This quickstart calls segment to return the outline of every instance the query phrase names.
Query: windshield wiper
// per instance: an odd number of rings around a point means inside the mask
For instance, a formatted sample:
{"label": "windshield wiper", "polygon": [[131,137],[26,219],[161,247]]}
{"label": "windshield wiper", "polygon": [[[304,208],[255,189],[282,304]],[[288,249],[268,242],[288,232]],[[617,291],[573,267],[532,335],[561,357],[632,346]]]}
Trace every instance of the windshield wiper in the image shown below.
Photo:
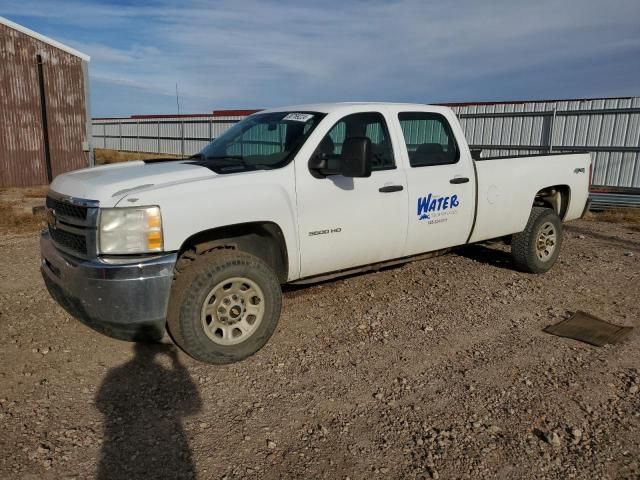
{"label": "windshield wiper", "polygon": [[204,157],[204,162],[210,162],[217,166],[224,167],[238,167],[251,168],[255,167],[254,165],[247,163],[245,159],[241,156],[231,155],[224,155],[222,156],[208,156]]}
{"label": "windshield wiper", "polygon": [[217,160],[219,159],[224,160],[228,159],[231,160],[240,160],[244,162],[244,157],[239,155],[221,155],[219,156],[206,156],[205,159],[210,160]]}
{"label": "windshield wiper", "polygon": [[144,164],[153,163],[158,163],[176,161],[183,161],[189,158],[186,157],[168,157],[164,158],[155,158],[143,159]]}
{"label": "windshield wiper", "polygon": [[237,155],[223,155],[219,156],[208,156],[204,157],[204,161],[212,161],[214,164],[226,167],[241,166],[258,170],[264,169],[269,167],[267,165],[250,163],[246,161],[244,157]]}
{"label": "windshield wiper", "polygon": [[210,163],[217,166],[224,167],[240,167],[240,166],[251,169],[260,170],[269,169],[270,165],[248,163],[243,156],[237,155],[206,156],[201,153],[198,153],[189,158],[191,159],[205,163]]}
{"label": "windshield wiper", "polygon": [[239,163],[243,165],[248,165],[244,158],[244,157],[236,155],[227,155],[213,156],[205,155],[201,153],[196,153],[188,158],[193,160],[208,161],[214,161],[217,163],[228,163],[231,165],[235,165]]}

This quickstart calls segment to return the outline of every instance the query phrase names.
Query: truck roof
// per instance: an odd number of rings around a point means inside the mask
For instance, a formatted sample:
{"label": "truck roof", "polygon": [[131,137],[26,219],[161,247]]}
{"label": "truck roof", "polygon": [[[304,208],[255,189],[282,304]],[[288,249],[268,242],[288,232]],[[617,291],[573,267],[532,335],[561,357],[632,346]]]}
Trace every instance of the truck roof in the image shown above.
{"label": "truck roof", "polygon": [[271,112],[290,111],[311,111],[325,113],[330,113],[342,110],[351,110],[355,107],[364,107],[377,108],[383,106],[403,106],[415,108],[443,108],[443,107],[431,105],[414,103],[390,102],[334,102],[330,103],[326,103],[306,104],[286,106],[263,110],[259,113]]}

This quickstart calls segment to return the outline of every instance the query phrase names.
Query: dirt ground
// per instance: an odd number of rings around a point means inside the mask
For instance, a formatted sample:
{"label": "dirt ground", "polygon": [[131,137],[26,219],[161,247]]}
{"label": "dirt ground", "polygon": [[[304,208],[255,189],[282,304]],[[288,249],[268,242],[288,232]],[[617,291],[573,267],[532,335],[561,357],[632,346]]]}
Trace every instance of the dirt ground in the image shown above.
{"label": "dirt ground", "polygon": [[[311,479],[518,478],[640,478],[640,231],[625,226],[597,221],[577,221],[567,227],[560,261],[547,275],[535,276],[512,271],[505,246],[472,246],[442,257],[308,287],[286,289],[283,314],[276,334],[262,351],[242,363],[221,367],[198,364],[169,345],[139,346],[103,337],[72,319],[48,297],[40,277],[37,233],[3,233],[0,242],[0,479],[131,478],[300,478]],[[578,308],[620,325],[636,326],[629,339],[621,344],[599,348],[541,332]]]}

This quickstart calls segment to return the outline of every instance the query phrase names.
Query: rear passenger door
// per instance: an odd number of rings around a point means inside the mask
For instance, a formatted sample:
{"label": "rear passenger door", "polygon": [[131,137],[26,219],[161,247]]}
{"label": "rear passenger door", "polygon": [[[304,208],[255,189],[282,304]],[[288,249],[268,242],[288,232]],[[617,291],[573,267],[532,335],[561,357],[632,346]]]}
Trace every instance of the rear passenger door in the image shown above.
{"label": "rear passenger door", "polygon": [[408,232],[404,255],[412,255],[458,245],[466,243],[473,221],[475,198],[475,181],[472,161],[466,148],[463,152],[459,146],[450,123],[442,113],[418,111],[399,111],[397,116],[402,138],[401,150],[407,170],[409,202]]}

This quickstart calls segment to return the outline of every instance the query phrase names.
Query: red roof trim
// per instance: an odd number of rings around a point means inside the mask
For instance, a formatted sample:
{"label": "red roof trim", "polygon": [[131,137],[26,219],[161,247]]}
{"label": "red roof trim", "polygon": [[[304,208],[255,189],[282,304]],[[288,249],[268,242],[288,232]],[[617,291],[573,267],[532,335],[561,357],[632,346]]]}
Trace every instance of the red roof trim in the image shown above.
{"label": "red roof trim", "polygon": [[132,115],[127,118],[138,119],[161,118],[182,118],[201,117],[212,116],[212,113],[202,113],[200,114],[196,113],[191,114],[177,114],[173,115],[167,114],[161,114],[139,115]]}
{"label": "red roof trim", "polygon": [[[129,118],[133,119],[168,118],[213,117],[247,116],[262,110],[260,109],[231,109],[229,110],[215,110],[210,113],[192,114],[173,114],[132,115],[129,117],[94,117],[93,120],[115,120]],[[435,105],[452,107],[475,106],[500,105],[505,104],[523,104],[549,102],[568,102],[583,101],[606,100],[620,100],[637,98],[630,96],[625,97],[606,97],[584,98],[562,99],[545,99],[523,100],[498,101],[462,102],[436,103]]]}
{"label": "red roof trim", "polygon": [[533,103],[556,102],[594,101],[597,100],[615,100],[632,99],[636,97],[596,97],[594,98],[583,98],[561,99],[545,99],[523,100],[501,101],[484,101],[476,102],[444,103],[438,103],[437,105],[452,107],[475,106],[500,105],[505,104],[528,104]]}
{"label": "red roof trim", "polygon": [[261,109],[236,109],[234,110],[214,110],[212,113],[214,117],[242,116],[247,116],[257,112],[261,111]]}
{"label": "red roof trim", "polygon": [[94,117],[93,120],[107,120],[130,119],[152,119],[175,118],[211,117],[222,117],[245,116],[261,111],[261,109],[231,109],[229,110],[217,110],[207,113],[177,114],[138,114],[127,117]]}

